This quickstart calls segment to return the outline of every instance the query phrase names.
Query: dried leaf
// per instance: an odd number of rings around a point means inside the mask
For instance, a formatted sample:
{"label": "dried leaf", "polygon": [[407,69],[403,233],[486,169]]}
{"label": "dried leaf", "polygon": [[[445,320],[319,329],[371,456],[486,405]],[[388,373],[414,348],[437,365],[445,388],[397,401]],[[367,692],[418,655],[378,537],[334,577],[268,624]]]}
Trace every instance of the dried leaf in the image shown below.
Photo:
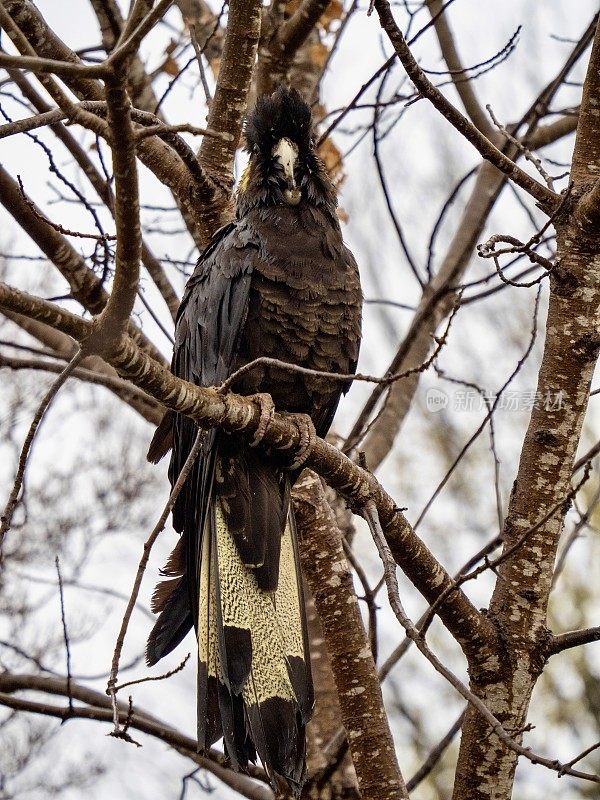
{"label": "dried leaf", "polygon": [[[340,19],[343,14],[343,4],[342,0],[331,0],[331,1],[321,16],[318,23],[321,28],[328,32],[332,23]],[[302,0],[288,0],[285,7],[285,13],[287,18],[291,17],[300,7]]]}
{"label": "dried leaf", "polygon": [[327,110],[325,106],[321,103],[316,103],[312,107],[312,118],[315,125],[319,126],[327,114]]}
{"label": "dried leaf", "polygon": [[179,72],[179,66],[177,62],[173,57],[169,55],[160,67],[159,70],[167,74],[172,76],[176,76]]}
{"label": "dried leaf", "polygon": [[339,150],[330,138],[328,138],[319,146],[319,155],[325,166],[331,179],[335,181],[342,171],[343,167],[342,157]]}
{"label": "dried leaf", "polygon": [[319,68],[323,68],[326,62],[328,56],[329,50],[325,44],[319,42],[310,46],[309,51],[309,58],[311,62]]}
{"label": "dried leaf", "polygon": [[329,32],[332,23],[341,19],[343,14],[343,4],[342,0],[331,0],[331,1],[319,20],[319,25],[327,32]]}
{"label": "dried leaf", "polygon": [[215,79],[216,80],[219,74],[221,63],[221,57],[217,57],[209,60],[209,65]]}
{"label": "dried leaf", "polygon": [[164,51],[165,55],[169,56],[173,53],[177,46],[177,42],[175,39],[171,39]]}

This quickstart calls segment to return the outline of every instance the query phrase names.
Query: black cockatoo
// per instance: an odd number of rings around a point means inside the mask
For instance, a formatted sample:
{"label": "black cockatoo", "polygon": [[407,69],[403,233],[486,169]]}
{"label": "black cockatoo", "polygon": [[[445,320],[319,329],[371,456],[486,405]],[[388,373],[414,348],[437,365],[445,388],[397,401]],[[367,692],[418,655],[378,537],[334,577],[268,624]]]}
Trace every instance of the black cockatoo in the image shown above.
{"label": "black cockatoo", "polygon": [[[258,754],[272,780],[278,774],[295,793],[301,788],[305,767],[305,727],[314,706],[302,586],[290,490],[299,470],[239,437],[211,429],[173,510],[174,528],[182,534],[153,596],[153,607],[160,615],[147,644],[147,661],[151,666],[178,645],[193,625],[198,641],[198,740],[201,753],[222,737],[233,768],[243,770]],[[263,355],[316,370],[346,374],[355,371],[361,334],[361,292],[356,261],[343,242],[337,215],[335,190],[315,150],[310,110],[297,91],[281,86],[273,95],[259,98],[244,128],[250,160],[238,186],[235,221],[216,232],[189,280],[178,312],[172,372],[202,387],[219,385],[241,366]],[[319,437],[327,433],[347,383],[262,365],[241,376],[230,388],[244,395],[269,393],[278,411],[308,415]],[[174,484],[198,434],[193,420],[177,414],[167,416],[157,431],[148,456],[155,461],[173,442],[169,476]]]}

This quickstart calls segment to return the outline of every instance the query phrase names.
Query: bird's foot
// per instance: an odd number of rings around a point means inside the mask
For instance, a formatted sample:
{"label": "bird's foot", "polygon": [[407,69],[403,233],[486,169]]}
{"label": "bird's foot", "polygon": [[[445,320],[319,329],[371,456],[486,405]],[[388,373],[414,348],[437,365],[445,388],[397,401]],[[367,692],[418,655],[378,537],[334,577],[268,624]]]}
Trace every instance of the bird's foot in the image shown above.
{"label": "bird's foot", "polygon": [[285,416],[293,421],[298,430],[300,438],[299,444],[295,454],[294,460],[289,464],[288,469],[294,471],[302,467],[310,455],[315,445],[317,438],[316,431],[312,419],[308,414],[300,413],[286,413]]}
{"label": "bird's foot", "polygon": [[259,423],[249,447],[254,447],[258,446],[264,437],[274,416],[275,410],[275,406],[271,397],[268,393],[258,393],[247,397],[259,406],[260,410],[260,418]]}

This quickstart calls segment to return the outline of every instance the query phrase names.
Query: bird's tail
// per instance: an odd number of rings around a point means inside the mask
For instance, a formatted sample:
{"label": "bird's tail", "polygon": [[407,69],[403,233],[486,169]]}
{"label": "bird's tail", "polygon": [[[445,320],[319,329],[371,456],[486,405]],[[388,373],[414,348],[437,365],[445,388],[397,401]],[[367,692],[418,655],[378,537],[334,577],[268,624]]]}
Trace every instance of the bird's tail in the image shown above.
{"label": "bird's tail", "polygon": [[199,652],[198,695],[198,728],[199,750],[206,750],[222,735],[233,766],[242,770],[258,755],[273,781],[275,773],[285,779],[292,789],[300,790],[305,766],[305,726],[312,712],[313,698],[302,587],[294,518],[290,504],[281,543],[277,584],[275,589],[260,588],[256,565],[243,563],[237,538],[228,526],[227,502],[217,496],[211,504],[203,537],[199,590],[198,648]]}

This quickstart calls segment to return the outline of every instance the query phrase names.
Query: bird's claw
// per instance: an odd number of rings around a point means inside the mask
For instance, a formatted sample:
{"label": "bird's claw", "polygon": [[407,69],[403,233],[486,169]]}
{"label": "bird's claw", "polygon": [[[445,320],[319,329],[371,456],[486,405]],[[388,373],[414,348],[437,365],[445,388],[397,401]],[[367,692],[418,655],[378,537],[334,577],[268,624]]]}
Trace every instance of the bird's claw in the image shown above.
{"label": "bird's claw", "polygon": [[304,464],[310,455],[315,445],[317,437],[316,430],[311,418],[308,414],[300,413],[291,413],[284,415],[293,420],[298,430],[300,438],[299,444],[294,459],[287,468],[292,471],[300,469]]}
{"label": "bird's claw", "polygon": [[275,406],[271,397],[268,393],[258,393],[247,398],[258,404],[260,411],[260,417],[259,424],[250,443],[250,447],[254,447],[258,446],[264,437],[274,416],[275,410]]}

